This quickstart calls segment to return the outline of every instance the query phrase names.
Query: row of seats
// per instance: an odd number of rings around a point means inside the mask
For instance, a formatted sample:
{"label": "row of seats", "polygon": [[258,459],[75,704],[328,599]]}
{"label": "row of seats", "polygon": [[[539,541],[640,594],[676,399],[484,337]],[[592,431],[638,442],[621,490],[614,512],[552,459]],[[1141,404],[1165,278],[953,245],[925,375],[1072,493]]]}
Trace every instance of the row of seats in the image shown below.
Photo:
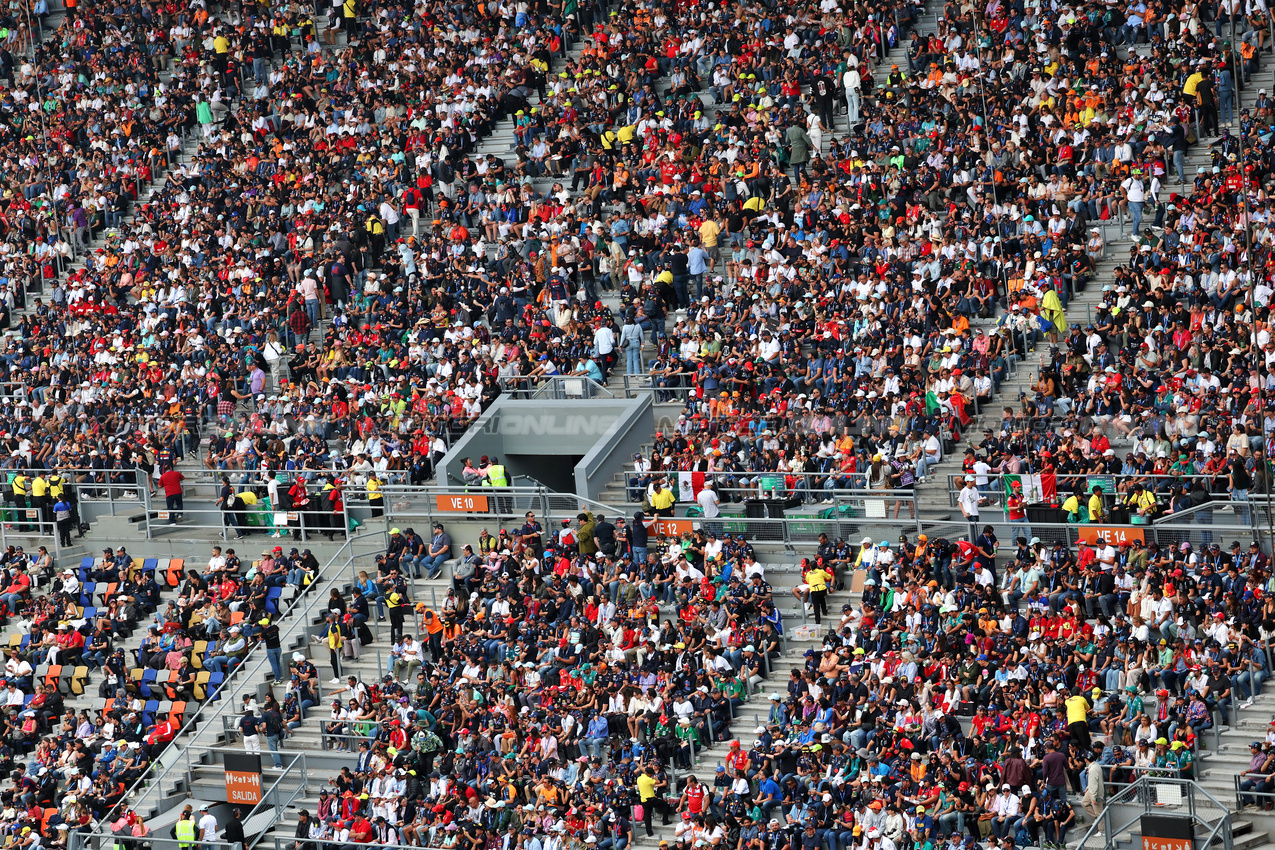
{"label": "row of seats", "polygon": [[[144,722],[149,725],[154,725],[157,716],[169,715],[179,726],[184,722],[184,714],[187,708],[187,701],[165,699],[161,700],[151,699],[146,702],[142,712]],[[105,698],[95,698],[92,704],[92,710],[96,712],[104,710],[108,707],[111,701]]]}
{"label": "row of seats", "polygon": [[[56,686],[62,695],[75,695],[82,694],[89,674],[88,666],[78,665],[40,664],[34,668],[34,682],[38,684]],[[28,701],[35,695],[27,696]]]}

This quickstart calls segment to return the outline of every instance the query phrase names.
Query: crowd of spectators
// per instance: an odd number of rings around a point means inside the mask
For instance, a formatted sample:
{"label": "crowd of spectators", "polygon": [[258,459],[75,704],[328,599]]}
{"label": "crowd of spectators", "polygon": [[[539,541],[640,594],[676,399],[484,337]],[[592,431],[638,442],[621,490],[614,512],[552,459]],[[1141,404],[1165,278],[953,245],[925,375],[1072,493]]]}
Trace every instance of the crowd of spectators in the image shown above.
{"label": "crowd of spectators", "polygon": [[[798,591],[819,603],[861,573],[863,594],[827,622],[787,676],[771,672],[783,653],[785,627],[765,572],[744,540],[701,531],[681,537],[658,536],[645,513],[621,523],[587,512],[563,527],[547,531],[532,514],[523,527],[486,534],[456,550],[452,585],[439,611],[410,600],[402,569],[411,543],[392,541],[374,577],[362,576],[348,599],[333,591],[327,646],[337,675],[318,706],[318,664],[298,653],[283,706],[268,700],[262,719],[247,715],[277,751],[291,730],[315,728],[328,749],[348,750],[354,759],[299,818],[297,849],[375,840],[431,847],[514,836],[622,848],[665,823],[664,844],[827,848],[1062,846],[1082,834],[1113,791],[1143,775],[1196,778],[1204,732],[1250,702],[1270,673],[1261,632],[1275,626],[1268,559],[1256,546],[1204,559],[1185,548],[1022,546],[998,553],[995,540],[900,539],[843,547],[825,541],[803,565]],[[342,658],[373,639],[374,600],[389,601],[390,652],[381,677],[342,673]],[[1246,792],[1267,792],[1266,746],[1258,741]]]}
{"label": "crowd of spectators", "polygon": [[[294,655],[291,685],[281,705],[268,698],[262,719],[269,748],[276,752],[290,729],[319,729],[326,747],[354,752],[355,762],[325,788],[316,812],[303,814],[297,835],[299,847],[309,840],[356,841],[362,831],[379,828],[381,842],[436,846],[454,831],[507,827],[492,819],[514,817],[526,828],[553,827],[570,808],[582,840],[622,847],[631,841],[634,817],[650,834],[656,814],[667,824],[675,813],[662,799],[634,815],[633,788],[669,787],[671,769],[690,770],[697,753],[718,742],[738,739],[736,713],[771,675],[770,663],[780,657],[784,625],[763,570],[746,541],[734,537],[723,545],[710,535],[685,542],[659,534],[653,517],[609,518],[586,512],[566,527],[548,531],[530,514],[522,527],[478,539],[457,549],[452,584],[438,610],[410,600],[403,541],[392,541],[374,577],[362,577],[347,599],[333,590],[328,633],[320,637],[337,675],[323,694],[331,709],[315,706],[321,674],[306,654]],[[373,604],[384,599],[389,617],[389,653],[383,678],[341,675],[343,659],[376,638]]]}
{"label": "crowd of spectators", "polygon": [[[14,16],[0,58],[4,198],[0,206],[0,362],[7,465],[119,470],[199,460],[224,470],[364,469],[391,481],[426,482],[446,444],[502,392],[554,374],[642,376],[686,411],[642,462],[646,474],[701,473],[723,482],[721,498],[771,472],[816,498],[835,488],[906,489],[955,449],[1035,340],[1052,346],[1039,384],[982,439],[971,472],[1056,475],[1059,494],[1092,494],[1091,475],[1115,475],[1123,511],[1186,510],[1198,490],[1239,503],[1270,486],[1270,239],[1271,103],[1245,85],[1264,60],[1269,13],[1210,3],[944,6],[937,26],[916,28],[917,3],[700,6],[556,2],[485,4],[343,0],[320,31],[309,9],[71,6],[25,59],[31,17]],[[297,831],[298,850],[322,840],[456,846],[514,830],[545,846],[570,840],[624,850],[636,824],[679,817],[674,842],[804,850],[1065,841],[1078,822],[1069,786],[1093,816],[1108,786],[1150,769],[1189,776],[1212,711],[1256,690],[1269,569],[1260,549],[1049,548],[1026,538],[998,555],[995,539],[823,548],[802,577],[815,610],[852,566],[868,571],[865,592],[784,684],[766,681],[784,626],[746,540],[659,540],[645,518],[586,518],[567,538],[528,523],[455,554],[466,567],[440,611],[414,610],[398,541],[374,581],[333,602],[325,644],[343,687],[329,713],[318,707],[315,664],[294,656],[286,699],[244,719],[246,740],[313,723],[356,758]],[[275,548],[250,570],[231,558],[189,577],[142,646],[155,676],[135,679],[114,634],[159,598],[102,599],[112,616],[75,626],[64,606],[97,600],[26,601],[19,571],[4,598],[43,624],[15,664],[53,664],[79,633],[85,666],[103,666],[101,718],[61,717],[59,680],[31,715],[7,720],[11,757],[46,730],[10,799],[60,809],[32,823],[48,839],[105,814],[176,729],[146,709],[158,691],[171,703],[226,673],[254,639],[265,639],[276,681],[285,675],[269,621],[270,588],[312,580],[318,563]],[[340,678],[341,654],[364,643],[375,600],[391,618],[393,673],[378,683]],[[689,779],[696,747],[741,737],[732,713],[755,686],[774,689],[767,718],[712,777]],[[1099,222],[1128,223],[1136,241],[1090,320],[1066,312],[1106,257]],[[1221,130],[1210,164],[1185,174],[1191,146]],[[481,141],[509,122],[517,148],[480,157]],[[120,585],[96,565],[58,581]]]}
{"label": "crowd of spectators", "polygon": [[30,554],[13,544],[0,554],[0,614],[9,628],[0,683],[5,702],[0,723],[0,766],[8,780],[3,818],[15,832],[65,847],[68,831],[91,827],[108,816],[118,815],[135,837],[150,834],[138,816],[117,805],[172,741],[199,701],[217,697],[224,681],[255,644],[262,643],[276,678],[284,676],[277,619],[281,606],[315,580],[319,567],[310,551],[267,549],[259,559],[244,563],[233,549],[213,548],[205,564],[132,557],[124,545],[104,549],[100,557],[86,557],[75,565],[56,565],[45,546]]}

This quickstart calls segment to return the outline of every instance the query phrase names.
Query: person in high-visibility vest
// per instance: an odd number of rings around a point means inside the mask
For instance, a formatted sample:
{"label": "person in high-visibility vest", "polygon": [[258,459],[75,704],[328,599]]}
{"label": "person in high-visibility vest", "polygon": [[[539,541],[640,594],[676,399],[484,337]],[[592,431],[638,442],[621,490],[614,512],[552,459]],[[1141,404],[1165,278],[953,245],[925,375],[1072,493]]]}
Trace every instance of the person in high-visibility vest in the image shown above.
{"label": "person in high-visibility vest", "polygon": [[38,511],[39,533],[44,533],[45,527],[51,520],[49,492],[49,484],[43,473],[39,472],[31,482],[32,507]]}
{"label": "person in high-visibility vest", "polygon": [[367,496],[372,517],[376,518],[384,515],[384,495],[382,491],[382,483],[374,471],[370,475],[366,485]]}
{"label": "person in high-visibility vest", "polygon": [[832,575],[818,565],[816,568],[808,571],[804,577],[810,588],[810,597],[816,624],[820,624],[822,615],[828,614],[826,599],[828,589],[828,583],[833,579]]}
{"label": "person in high-visibility vest", "polygon": [[66,487],[67,479],[55,470],[48,476],[49,490],[50,498],[55,501],[62,498]]}
{"label": "person in high-visibility vest", "polygon": [[325,639],[330,655],[330,661],[333,671],[333,678],[330,683],[336,685],[341,684],[340,655],[345,642],[345,637],[342,631],[338,614],[329,613]]}
{"label": "person in high-visibility vest", "polygon": [[180,850],[187,850],[196,846],[196,825],[189,811],[183,811],[179,820],[175,825],[175,834]]}
{"label": "person in high-visibility vest", "polygon": [[386,600],[391,624],[390,635],[391,642],[396,643],[402,640],[404,617],[410,603],[403,594],[396,591],[390,593]]}
{"label": "person in high-visibility vest", "polygon": [[24,473],[19,471],[13,478],[11,483],[12,499],[17,513],[18,527],[20,531],[27,531],[26,514],[29,479]]}
{"label": "person in high-visibility vest", "polygon": [[507,473],[505,467],[499,463],[498,458],[492,457],[486,476],[483,482],[484,486],[501,487],[508,487],[508,482]]}

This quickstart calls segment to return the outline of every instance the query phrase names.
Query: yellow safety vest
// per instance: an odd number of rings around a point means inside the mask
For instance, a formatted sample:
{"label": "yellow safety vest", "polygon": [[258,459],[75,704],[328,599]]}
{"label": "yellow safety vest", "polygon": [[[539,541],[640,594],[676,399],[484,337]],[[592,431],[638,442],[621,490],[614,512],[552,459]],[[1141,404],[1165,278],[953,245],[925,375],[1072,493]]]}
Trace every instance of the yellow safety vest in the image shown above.
{"label": "yellow safety vest", "polygon": [[192,820],[186,819],[178,822],[175,826],[176,835],[179,842],[179,846],[183,848],[195,845],[196,829],[196,825]]}
{"label": "yellow safety vest", "polygon": [[491,465],[488,471],[488,480],[484,483],[489,486],[502,487],[508,486],[508,482],[504,465]]}

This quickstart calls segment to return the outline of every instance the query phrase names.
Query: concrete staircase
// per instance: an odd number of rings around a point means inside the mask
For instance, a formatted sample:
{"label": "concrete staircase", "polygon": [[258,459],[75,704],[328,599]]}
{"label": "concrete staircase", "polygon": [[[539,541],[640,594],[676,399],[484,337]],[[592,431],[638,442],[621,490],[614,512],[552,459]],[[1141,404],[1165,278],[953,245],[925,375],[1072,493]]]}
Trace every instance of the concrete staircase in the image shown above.
{"label": "concrete staircase", "polygon": [[[981,442],[983,427],[997,428],[1003,407],[1021,408],[1020,393],[1030,397],[1043,365],[1049,363],[1049,343],[1045,339],[1030,350],[1026,358],[1015,363],[1013,373],[1001,384],[1001,391],[966,430],[955,452],[945,457],[917,487],[918,501],[928,506],[927,511],[960,519],[960,514],[955,505],[955,492],[949,487],[949,476],[961,473],[961,464],[966,446]],[[1076,293],[1067,306],[1066,312],[1069,323],[1084,326],[1091,321],[1103,296],[1104,287],[1114,287],[1114,269],[1128,263],[1132,251],[1137,250],[1129,219],[1121,217],[1104,222],[1091,222],[1089,226],[1101,228],[1106,244],[1106,253],[1083,292]],[[1212,154],[1210,145],[1221,136],[1202,138],[1187,154],[1184,167],[1187,183],[1178,185],[1171,165],[1160,195],[1160,203],[1167,204],[1170,193],[1189,196],[1194,193],[1193,181],[1199,168],[1212,169]],[[1243,93],[1249,103],[1259,87],[1275,86],[1275,62],[1266,57],[1266,63]],[[970,323],[988,332],[996,323],[992,320],[980,320]],[[1149,210],[1145,210],[1142,227],[1150,226],[1156,216]],[[993,504],[990,521],[998,521],[1001,511]],[[1126,445],[1110,434],[1114,446]],[[1239,125],[1232,123],[1232,131]]]}

